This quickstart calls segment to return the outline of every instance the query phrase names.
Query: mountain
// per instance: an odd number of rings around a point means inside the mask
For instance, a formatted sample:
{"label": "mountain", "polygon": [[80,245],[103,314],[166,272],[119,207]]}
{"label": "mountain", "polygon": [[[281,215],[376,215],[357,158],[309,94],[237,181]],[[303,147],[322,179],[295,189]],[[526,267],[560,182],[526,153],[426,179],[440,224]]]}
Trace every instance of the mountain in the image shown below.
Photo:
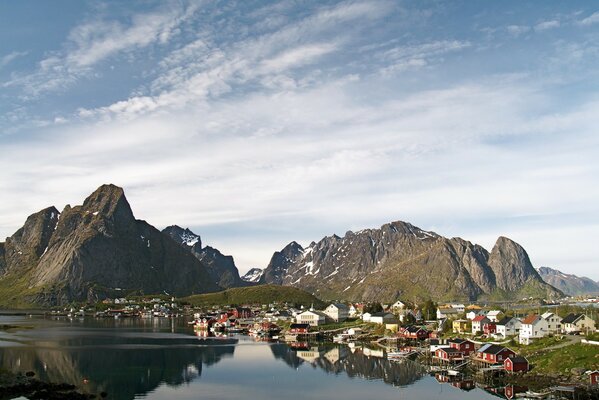
{"label": "mountain", "polygon": [[383,225],[380,229],[367,229],[356,232],[348,231],[343,238],[336,235],[327,237],[304,248],[294,241],[279,252],[275,252],[260,279],[260,283],[272,283],[302,288],[322,298],[375,301],[391,301],[401,297],[408,299],[460,300],[489,299],[518,299],[524,297],[558,297],[563,294],[544,282],[532,265],[525,250],[516,243],[501,236],[490,253],[480,246],[459,238],[445,238],[433,232],[425,231],[406,222],[397,221]]}
{"label": "mountain", "polygon": [[245,275],[241,277],[241,279],[247,282],[255,283],[259,282],[261,277],[263,273],[263,270],[259,268],[251,268]]}
{"label": "mountain", "polygon": [[588,294],[595,294],[599,293],[599,282],[596,282],[589,278],[585,277],[580,277],[570,274],[566,274],[558,270],[547,267],[539,267],[538,272],[544,281],[560,290],[566,294],[573,296]]}
{"label": "mountain", "polygon": [[27,306],[34,305],[49,306],[64,305],[74,301],[95,301],[128,293],[133,291],[147,293],[166,293],[178,296],[220,290],[219,286],[214,283],[205,265],[167,236],[146,222],[135,218],[122,188],[112,185],[103,185],[85,199],[82,205],[72,207],[67,205],[61,213],[54,207],[50,207],[29,216],[23,227],[0,244],[0,305]]}
{"label": "mountain", "polygon": [[219,286],[225,288],[244,286],[248,283],[240,278],[239,273],[232,256],[225,256],[218,250],[209,246],[203,247],[200,236],[195,234],[190,229],[184,229],[176,225],[172,225],[161,231],[192,254],[206,266],[214,282]]}

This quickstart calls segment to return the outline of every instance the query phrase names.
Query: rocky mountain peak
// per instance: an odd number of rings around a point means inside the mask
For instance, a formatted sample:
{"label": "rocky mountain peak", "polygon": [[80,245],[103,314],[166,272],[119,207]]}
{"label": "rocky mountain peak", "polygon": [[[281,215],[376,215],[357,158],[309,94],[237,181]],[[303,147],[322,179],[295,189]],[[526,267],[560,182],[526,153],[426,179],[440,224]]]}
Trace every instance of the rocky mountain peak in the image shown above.
{"label": "rocky mountain peak", "polygon": [[259,268],[251,268],[246,274],[241,277],[241,279],[247,282],[255,283],[259,282],[260,279],[263,273],[263,270]]}
{"label": "rocky mountain peak", "polygon": [[504,290],[512,290],[530,279],[542,282],[542,280],[532,264],[527,253],[522,246],[508,238],[501,236],[497,240],[490,254],[488,263],[495,275],[497,286]]}
{"label": "rocky mountain peak", "polygon": [[82,206],[83,210],[94,214],[98,213],[115,220],[133,220],[134,218],[133,213],[122,188],[112,184],[103,184],[89,196],[85,200]]}
{"label": "rocky mountain peak", "polygon": [[53,205],[29,216],[26,221],[23,227],[13,234],[10,239],[16,245],[21,248],[21,251],[25,249],[31,249],[37,257],[41,256],[47,246],[51,236],[57,224],[60,213]]}
{"label": "rocky mountain peak", "polygon": [[178,243],[185,246],[192,247],[197,250],[201,249],[202,247],[201,237],[193,232],[188,228],[183,229],[183,228],[177,225],[172,225],[165,228],[162,232],[169,236]]}

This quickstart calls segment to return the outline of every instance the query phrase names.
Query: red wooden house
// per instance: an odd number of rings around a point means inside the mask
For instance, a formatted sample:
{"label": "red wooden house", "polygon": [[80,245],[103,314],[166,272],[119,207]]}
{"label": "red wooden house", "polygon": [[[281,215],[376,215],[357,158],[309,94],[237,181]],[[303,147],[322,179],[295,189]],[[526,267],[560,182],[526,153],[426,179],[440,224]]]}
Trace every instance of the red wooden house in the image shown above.
{"label": "red wooden house", "polygon": [[454,338],[456,339],[450,339],[448,342],[450,347],[456,349],[460,351],[466,356],[468,356],[475,351],[475,348],[474,343],[468,340],[459,338]]}
{"label": "red wooden house", "polygon": [[596,371],[587,371],[587,373],[589,376],[590,384],[593,385],[598,385],[599,383],[599,370],[594,370]]}
{"label": "red wooden house", "polygon": [[310,326],[309,324],[299,323],[293,323],[290,325],[289,332],[291,334],[304,334],[309,332]]}
{"label": "red wooden house", "polygon": [[423,340],[429,338],[429,331],[420,327],[410,325],[406,327],[401,327],[398,332],[398,336],[406,338],[411,339]]}
{"label": "red wooden house", "polygon": [[450,348],[440,348],[435,351],[435,355],[438,359],[449,362],[454,361],[460,361],[464,360],[464,353],[457,349],[449,347]]}
{"label": "red wooden house", "polygon": [[499,345],[491,344],[486,344],[481,347],[476,353],[476,357],[477,361],[482,361],[486,363],[495,364],[503,364],[506,358],[513,357],[515,356],[515,352],[505,347]]}
{"label": "red wooden house", "polygon": [[255,315],[254,314],[250,308],[244,307],[236,307],[230,310],[230,314],[237,319],[242,318],[251,318]]}
{"label": "red wooden house", "polygon": [[504,360],[504,369],[509,372],[528,372],[529,368],[529,363],[527,359],[521,356],[512,356],[514,357],[509,357]]}
{"label": "red wooden house", "polygon": [[496,333],[497,326],[498,325],[494,322],[483,323],[483,330],[484,334],[488,335]]}

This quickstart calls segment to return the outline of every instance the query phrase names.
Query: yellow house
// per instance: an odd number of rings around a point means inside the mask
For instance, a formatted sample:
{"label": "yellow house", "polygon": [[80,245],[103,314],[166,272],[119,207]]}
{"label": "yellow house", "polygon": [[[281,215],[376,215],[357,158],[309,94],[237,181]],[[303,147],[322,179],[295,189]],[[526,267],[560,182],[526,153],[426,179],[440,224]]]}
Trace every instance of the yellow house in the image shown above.
{"label": "yellow house", "polygon": [[398,331],[399,325],[396,323],[386,323],[385,325],[385,329],[395,333],[396,332]]}
{"label": "yellow house", "polygon": [[452,327],[453,333],[467,333],[471,331],[471,321],[469,320],[463,319],[459,319],[454,321],[453,322]]}

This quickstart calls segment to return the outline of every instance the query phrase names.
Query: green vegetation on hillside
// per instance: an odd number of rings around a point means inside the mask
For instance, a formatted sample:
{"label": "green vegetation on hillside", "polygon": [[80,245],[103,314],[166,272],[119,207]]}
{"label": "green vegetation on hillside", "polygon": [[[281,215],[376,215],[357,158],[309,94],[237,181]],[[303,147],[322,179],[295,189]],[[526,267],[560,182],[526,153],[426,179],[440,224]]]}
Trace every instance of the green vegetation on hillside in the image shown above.
{"label": "green vegetation on hillside", "polygon": [[195,306],[226,305],[259,304],[282,303],[287,303],[308,306],[313,304],[315,308],[320,308],[326,306],[323,302],[311,294],[302,290],[292,287],[273,285],[261,285],[249,287],[234,288],[219,292],[189,296],[181,299]]}

